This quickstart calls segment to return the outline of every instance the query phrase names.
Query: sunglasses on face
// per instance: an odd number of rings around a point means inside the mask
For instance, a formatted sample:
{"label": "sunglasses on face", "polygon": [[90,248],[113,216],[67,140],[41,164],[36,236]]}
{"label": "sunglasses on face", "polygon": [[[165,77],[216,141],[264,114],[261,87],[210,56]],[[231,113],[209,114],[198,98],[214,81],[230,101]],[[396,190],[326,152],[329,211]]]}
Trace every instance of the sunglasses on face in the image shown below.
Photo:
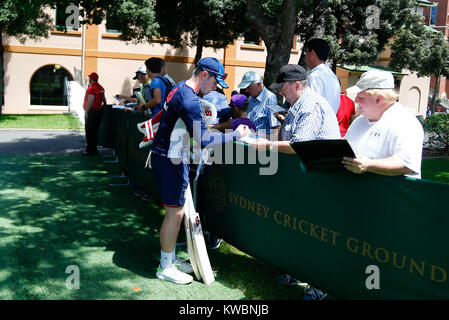
{"label": "sunglasses on face", "polygon": [[219,76],[222,80],[225,80],[227,78],[227,74],[225,73],[221,74],[221,73],[211,70],[207,68],[203,68],[204,71],[206,71],[211,74],[215,77]]}

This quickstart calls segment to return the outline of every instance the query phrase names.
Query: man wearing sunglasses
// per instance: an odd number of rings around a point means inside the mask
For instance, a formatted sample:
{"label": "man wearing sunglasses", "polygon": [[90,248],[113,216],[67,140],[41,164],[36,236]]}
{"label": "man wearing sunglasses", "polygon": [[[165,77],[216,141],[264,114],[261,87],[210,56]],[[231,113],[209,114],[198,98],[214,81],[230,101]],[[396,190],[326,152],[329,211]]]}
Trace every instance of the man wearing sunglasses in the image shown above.
{"label": "man wearing sunglasses", "polygon": [[262,76],[254,71],[250,71],[245,73],[240,84],[237,87],[241,89],[244,89],[249,101],[248,111],[248,117],[255,125],[259,133],[270,135],[270,130],[279,129],[280,123],[274,115],[274,111],[265,106],[277,106],[278,104],[275,94],[271,92],[264,86]]}
{"label": "man wearing sunglasses", "polygon": [[160,279],[181,284],[189,284],[194,279],[188,274],[193,272],[191,265],[176,258],[175,246],[184,212],[185,197],[184,195],[189,183],[189,165],[184,151],[173,146],[185,136],[176,134],[176,130],[183,126],[189,137],[193,137],[198,145],[202,148],[209,146],[232,142],[234,138],[238,139],[247,135],[250,131],[247,126],[241,125],[235,131],[226,134],[218,133],[212,133],[208,131],[202,117],[202,110],[198,95],[205,95],[216,88],[218,83],[225,88],[229,88],[225,81],[224,66],[215,58],[208,57],[200,60],[191,78],[180,82],[174,87],[168,96],[161,115],[160,125],[151,148],[151,164],[166,212],[160,232],[161,256],[160,264],[155,275]]}

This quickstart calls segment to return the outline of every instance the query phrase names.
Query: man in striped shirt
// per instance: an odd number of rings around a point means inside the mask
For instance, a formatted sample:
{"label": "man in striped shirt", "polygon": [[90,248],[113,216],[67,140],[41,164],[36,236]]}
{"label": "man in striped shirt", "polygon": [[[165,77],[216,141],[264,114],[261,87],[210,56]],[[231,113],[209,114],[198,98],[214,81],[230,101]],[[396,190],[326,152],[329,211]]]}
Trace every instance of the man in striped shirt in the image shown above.
{"label": "man in striped shirt", "polygon": [[240,84],[239,83],[238,88],[245,89],[246,94],[249,96],[249,104],[247,112],[248,117],[255,125],[259,134],[270,136],[270,130],[275,130],[280,128],[280,123],[274,115],[274,111],[265,106],[277,106],[278,104],[276,96],[266,88],[264,87],[261,75],[253,71],[245,73]]}
{"label": "man in striped shirt", "polygon": [[314,140],[341,139],[337,119],[334,112],[328,102],[324,98],[308,87],[307,82],[307,74],[304,68],[295,64],[289,64],[282,67],[275,83],[270,86],[270,90],[278,90],[280,94],[285,96],[286,99],[291,105],[286,116],[277,116],[283,123],[281,131],[281,141],[271,141],[257,140],[256,149],[277,148],[280,152],[294,154],[295,152],[290,145],[291,142],[307,141]]}

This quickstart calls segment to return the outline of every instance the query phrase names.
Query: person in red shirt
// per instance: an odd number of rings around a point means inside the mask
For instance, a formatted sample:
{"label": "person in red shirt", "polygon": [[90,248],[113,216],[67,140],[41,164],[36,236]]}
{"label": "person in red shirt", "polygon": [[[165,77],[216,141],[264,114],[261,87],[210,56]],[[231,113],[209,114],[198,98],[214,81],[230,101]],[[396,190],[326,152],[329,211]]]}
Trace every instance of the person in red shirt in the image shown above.
{"label": "person in red shirt", "polygon": [[94,72],[89,75],[89,86],[87,90],[85,95],[83,108],[85,112],[85,129],[87,146],[84,155],[98,155],[97,146],[97,137],[100,125],[102,118],[103,104],[106,104],[104,88],[97,82],[99,77],[97,73]]}
{"label": "person in red shirt", "polygon": [[353,101],[344,94],[344,92],[341,92],[340,97],[340,105],[337,114],[337,120],[338,120],[341,137],[345,136],[351,121],[350,122],[351,116],[355,116],[355,106]]}

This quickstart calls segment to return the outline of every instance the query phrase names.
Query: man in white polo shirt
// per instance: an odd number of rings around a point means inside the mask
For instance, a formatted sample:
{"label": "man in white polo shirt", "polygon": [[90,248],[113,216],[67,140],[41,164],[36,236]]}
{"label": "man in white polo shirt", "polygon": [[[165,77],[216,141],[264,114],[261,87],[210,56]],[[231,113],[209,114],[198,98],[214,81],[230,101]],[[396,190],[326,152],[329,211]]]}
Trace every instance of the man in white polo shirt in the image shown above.
{"label": "man in white polo shirt", "polygon": [[327,100],[336,114],[338,111],[340,103],[340,83],[335,73],[325,64],[329,54],[330,48],[328,44],[325,40],[318,38],[310,39],[306,44],[306,60],[307,66],[311,69],[308,78],[308,86]]}
{"label": "man in white polo shirt", "polygon": [[390,72],[371,70],[362,75],[355,86],[347,89],[347,93],[358,93],[355,101],[358,106],[360,115],[350,126],[345,137],[348,141],[356,154],[357,158],[344,158],[343,163],[346,168],[355,173],[371,172],[388,176],[403,175],[417,178],[421,178],[421,165],[424,134],[422,126],[413,114],[408,111],[398,101],[398,95],[394,89],[394,78]]}

